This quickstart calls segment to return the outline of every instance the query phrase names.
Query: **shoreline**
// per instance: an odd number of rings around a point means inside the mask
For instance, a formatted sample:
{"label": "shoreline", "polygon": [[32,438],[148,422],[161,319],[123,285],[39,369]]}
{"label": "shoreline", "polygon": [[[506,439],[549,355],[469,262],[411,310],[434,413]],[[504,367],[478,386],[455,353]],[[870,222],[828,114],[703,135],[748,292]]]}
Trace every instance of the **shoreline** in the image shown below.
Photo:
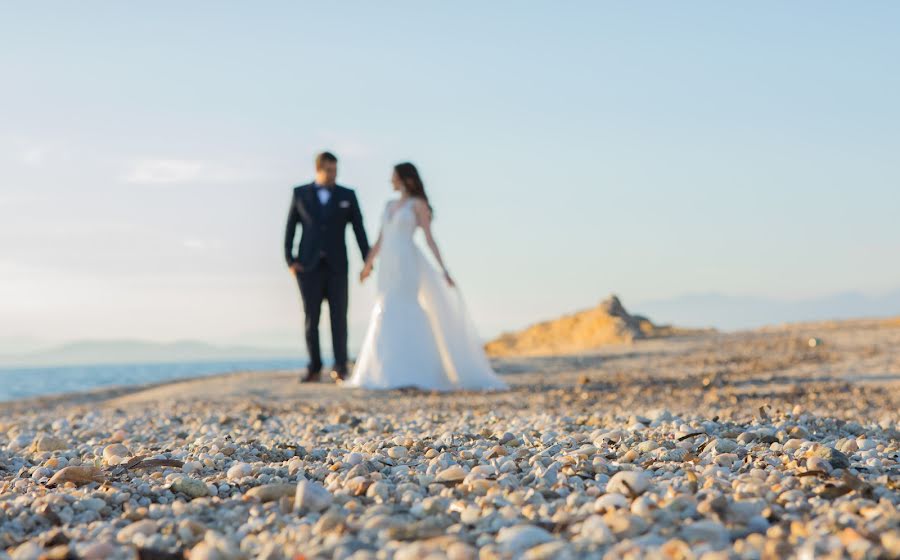
{"label": "shoreline", "polygon": [[[845,332],[866,333],[883,329],[900,331],[900,317],[876,318],[864,317],[851,319],[777,324],[741,331],[710,331],[675,334],[667,337],[641,339],[629,344],[612,344],[587,351],[550,354],[527,354],[490,357],[492,365],[513,386],[513,380],[524,373],[530,382],[541,382],[542,374],[552,375],[559,372],[593,368],[607,360],[614,360],[643,355],[649,356],[674,352],[695,352],[709,345],[726,344],[732,341],[796,334],[802,331],[802,337],[823,333]],[[125,399],[147,393],[166,394],[166,390],[177,386],[220,385],[253,385],[243,378],[254,377],[263,382],[273,378],[285,381],[287,376],[300,376],[302,369],[249,369],[217,373],[192,375],[153,382],[95,387],[81,391],[68,391],[0,401],[0,414],[39,408],[57,408],[74,407]],[[862,383],[873,383],[865,374],[847,371],[846,379]],[[331,382],[310,385],[304,393],[314,393],[325,387],[335,387]],[[891,383],[895,380],[889,374],[879,376],[883,382]],[[159,362],[159,364],[178,364],[182,362]],[[240,381],[245,383],[220,383],[224,381]],[[69,366],[35,366],[36,368]],[[192,393],[187,398],[196,398],[196,393]],[[119,364],[101,364],[112,366]]]}
{"label": "shoreline", "polygon": [[200,381],[207,381],[226,380],[233,377],[251,375],[282,374],[291,372],[294,370],[241,370],[230,372],[215,373],[207,375],[195,375],[146,383],[97,387],[81,391],[73,391],[41,395],[30,396],[18,399],[0,401],[0,413],[38,407],[44,408],[74,406],[80,406],[114,399],[151,390],[187,383],[194,383]]}

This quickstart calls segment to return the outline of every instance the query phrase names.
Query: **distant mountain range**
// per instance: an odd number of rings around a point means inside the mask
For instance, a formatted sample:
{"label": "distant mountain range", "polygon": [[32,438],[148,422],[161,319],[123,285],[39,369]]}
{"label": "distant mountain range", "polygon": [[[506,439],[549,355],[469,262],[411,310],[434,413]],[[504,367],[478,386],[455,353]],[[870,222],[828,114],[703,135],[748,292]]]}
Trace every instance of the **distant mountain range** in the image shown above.
{"label": "distant mountain range", "polygon": [[[854,292],[847,292],[803,300],[782,300],[764,297],[728,295],[714,292],[690,294],[669,299],[647,301],[630,305],[634,312],[652,319],[654,324],[693,328],[711,327],[723,330],[747,329],[782,323],[870,317],[900,316],[900,289],[886,294],[872,296]],[[262,347],[263,339],[258,337],[250,344],[260,341],[260,346],[236,344],[214,344],[193,340],[163,343],[124,339],[112,340],[78,341],[56,345],[28,336],[0,337],[0,367],[165,362],[250,360],[255,359],[304,358],[300,342],[296,347]],[[270,335],[262,338],[275,344],[281,344],[290,337],[276,338]]]}
{"label": "distant mountain range", "polygon": [[670,299],[649,301],[632,305],[635,311],[653,318],[654,322],[689,327],[713,327],[724,330],[739,330],[783,323],[873,317],[900,316],[900,290],[881,295],[871,296],[855,292],[846,292],[802,300],[781,300],[773,298],[727,295],[719,293],[706,293],[690,294]]}
{"label": "distant mountain range", "polygon": [[163,343],[134,340],[99,340],[95,341],[79,341],[34,351],[15,354],[0,354],[0,366],[11,367],[19,366],[101,364],[118,363],[182,362],[189,361],[219,361],[286,358],[293,359],[302,357],[297,349],[260,348],[248,346],[220,346],[198,341],[180,341]]}

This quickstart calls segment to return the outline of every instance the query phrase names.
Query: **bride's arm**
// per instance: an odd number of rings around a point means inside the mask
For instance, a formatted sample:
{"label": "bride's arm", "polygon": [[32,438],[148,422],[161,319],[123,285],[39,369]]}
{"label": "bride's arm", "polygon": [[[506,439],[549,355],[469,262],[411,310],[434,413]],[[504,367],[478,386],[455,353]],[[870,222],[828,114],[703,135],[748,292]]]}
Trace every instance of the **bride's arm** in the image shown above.
{"label": "bride's arm", "polygon": [[452,287],[454,283],[444,263],[438,247],[431,230],[431,211],[427,203],[417,197],[414,201],[414,208],[418,224],[422,229],[425,235],[427,245],[431,251],[442,270],[446,280]]}
{"label": "bride's arm", "polygon": [[375,259],[379,253],[382,245],[384,225],[384,221],[391,207],[391,202],[388,202],[382,217],[382,222],[376,243],[370,249],[366,257],[364,266],[360,274],[360,282],[363,282],[370,276],[373,269]]}
{"label": "bride's arm", "polygon": [[371,248],[366,258],[364,266],[360,274],[360,281],[363,282],[371,274],[375,259],[380,251],[382,244],[382,233],[380,232],[375,244]]}

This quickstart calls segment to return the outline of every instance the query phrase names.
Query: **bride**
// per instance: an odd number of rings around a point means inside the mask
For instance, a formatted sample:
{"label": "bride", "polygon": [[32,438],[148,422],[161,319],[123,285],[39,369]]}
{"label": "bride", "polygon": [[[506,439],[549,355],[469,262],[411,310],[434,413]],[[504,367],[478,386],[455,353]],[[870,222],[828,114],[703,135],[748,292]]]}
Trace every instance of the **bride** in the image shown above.
{"label": "bride", "polygon": [[[416,167],[409,162],[395,165],[392,182],[401,197],[388,203],[383,215],[381,232],[366,261],[359,280],[364,281],[372,274],[374,259],[380,255],[377,277],[377,297],[363,345],[347,385],[375,389],[414,387],[427,390],[470,390],[503,389],[506,385],[491,368],[452,279],[447,271],[431,231],[432,210]],[[441,274],[428,262],[412,239],[418,227],[422,229],[428,246],[441,269]]]}

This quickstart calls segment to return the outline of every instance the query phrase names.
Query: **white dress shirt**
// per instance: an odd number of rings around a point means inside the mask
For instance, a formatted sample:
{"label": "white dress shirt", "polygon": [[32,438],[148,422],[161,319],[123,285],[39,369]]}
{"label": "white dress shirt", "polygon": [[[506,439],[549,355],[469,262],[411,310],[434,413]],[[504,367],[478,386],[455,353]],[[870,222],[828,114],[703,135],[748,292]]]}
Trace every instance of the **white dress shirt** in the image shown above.
{"label": "white dress shirt", "polygon": [[318,185],[316,185],[317,195],[320,202],[323,206],[327,204],[330,199],[331,195],[331,188],[326,187]]}

